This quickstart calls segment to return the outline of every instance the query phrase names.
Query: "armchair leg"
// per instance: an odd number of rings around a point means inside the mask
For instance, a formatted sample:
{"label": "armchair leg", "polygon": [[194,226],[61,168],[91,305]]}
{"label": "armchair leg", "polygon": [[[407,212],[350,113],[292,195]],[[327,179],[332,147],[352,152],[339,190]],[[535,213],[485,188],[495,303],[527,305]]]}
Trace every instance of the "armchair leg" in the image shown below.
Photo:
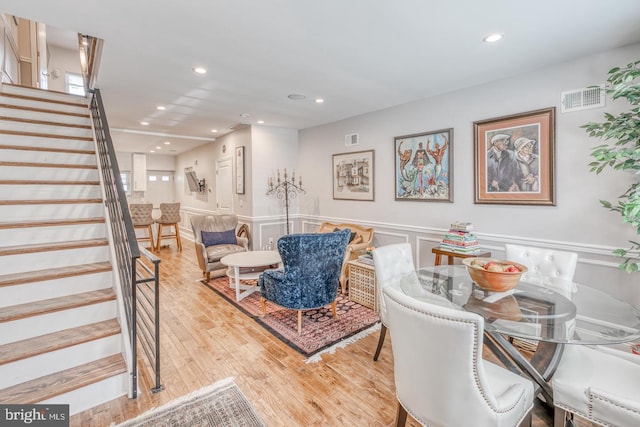
{"label": "armchair leg", "polygon": [[377,347],[373,360],[377,361],[381,351],[385,338],[387,330],[387,327],[383,324],[382,323],[381,328]]}
{"label": "armchair leg", "polygon": [[210,280],[210,272],[205,272],[206,281],[209,282]]}
{"label": "armchair leg", "polygon": [[266,298],[261,296],[260,301],[262,309],[263,315],[266,315]]}
{"label": "armchair leg", "polygon": [[395,426],[398,427],[404,427],[406,423],[407,417],[407,412],[405,408],[398,402],[397,412],[396,417],[396,421]]}
{"label": "armchair leg", "polygon": [[337,314],[337,310],[336,308],[337,304],[335,300],[331,303],[331,308],[334,319],[336,319],[338,318]]}
{"label": "armchair leg", "polygon": [[302,316],[302,311],[300,310],[298,310],[298,334],[301,334],[301,330]]}

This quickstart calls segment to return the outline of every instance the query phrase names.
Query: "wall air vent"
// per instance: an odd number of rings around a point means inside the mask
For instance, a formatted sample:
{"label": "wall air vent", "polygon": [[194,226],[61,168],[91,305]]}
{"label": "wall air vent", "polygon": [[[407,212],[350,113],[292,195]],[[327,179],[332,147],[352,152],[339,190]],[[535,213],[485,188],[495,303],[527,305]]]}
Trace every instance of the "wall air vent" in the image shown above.
{"label": "wall air vent", "polygon": [[569,112],[595,108],[605,107],[605,87],[603,83],[601,85],[567,91],[561,93],[561,112]]}
{"label": "wall air vent", "polygon": [[358,145],[359,135],[358,133],[352,133],[354,134],[349,134],[345,135],[345,146],[350,147],[348,146],[353,146]]}

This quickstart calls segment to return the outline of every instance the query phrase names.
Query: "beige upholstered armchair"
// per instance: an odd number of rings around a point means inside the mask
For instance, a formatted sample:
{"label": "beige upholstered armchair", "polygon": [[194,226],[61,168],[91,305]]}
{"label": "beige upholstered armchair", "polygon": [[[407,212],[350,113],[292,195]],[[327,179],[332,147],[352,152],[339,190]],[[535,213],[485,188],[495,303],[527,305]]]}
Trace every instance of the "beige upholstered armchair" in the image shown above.
{"label": "beige upholstered armchair", "polygon": [[347,262],[357,258],[361,253],[359,252],[372,245],[373,241],[374,229],[350,223],[337,223],[323,222],[319,227],[318,232],[321,233],[333,232],[337,229],[341,230],[347,228],[349,228],[353,234],[353,238],[351,238],[346,250],[344,259],[341,270],[340,281],[341,291],[345,294],[347,287]]}
{"label": "beige upholstered armchair", "polygon": [[225,275],[226,266],[219,261],[224,256],[239,252],[247,251],[249,246],[249,239],[246,237],[238,237],[239,231],[246,230],[242,227],[237,231],[238,221],[236,215],[224,214],[226,215],[202,215],[192,216],[190,220],[193,232],[197,259],[200,268],[205,276],[207,281],[209,281],[213,272],[213,277],[220,277]]}

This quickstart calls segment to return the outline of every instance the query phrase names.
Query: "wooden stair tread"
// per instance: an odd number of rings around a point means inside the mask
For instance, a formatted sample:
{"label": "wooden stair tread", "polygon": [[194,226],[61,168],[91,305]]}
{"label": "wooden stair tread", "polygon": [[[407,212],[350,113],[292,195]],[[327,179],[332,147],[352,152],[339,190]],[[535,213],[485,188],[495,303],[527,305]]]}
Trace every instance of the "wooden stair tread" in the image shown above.
{"label": "wooden stair tread", "polygon": [[12,321],[35,316],[45,314],[86,306],[103,302],[111,301],[116,299],[116,295],[112,288],[108,288],[94,291],[37,301],[12,306],[4,307],[0,311],[0,323]]}
{"label": "wooden stair tread", "polygon": [[23,136],[35,137],[50,138],[54,138],[68,140],[93,141],[93,138],[91,137],[76,136],[60,135],[41,133],[31,132],[18,131],[6,130],[0,130],[0,134],[12,135]]}
{"label": "wooden stair tread", "polygon": [[126,365],[121,355],[117,354],[66,370],[39,378],[1,390],[0,391],[0,401],[4,404],[34,404],[103,380],[126,372]]}
{"label": "wooden stair tread", "polygon": [[56,122],[30,119],[14,117],[0,116],[0,121],[9,121],[23,123],[52,126],[56,126],[72,128],[87,129],[87,130],[92,129],[90,125],[73,124],[69,124],[61,122]]}
{"label": "wooden stair tread", "polygon": [[[87,107],[87,105],[84,97],[77,97],[82,102],[69,102],[60,100],[44,98],[18,94],[9,93],[3,92],[2,95],[7,97],[14,98],[18,98],[22,99],[35,101],[40,102],[47,102],[57,104],[82,107]],[[67,94],[66,95],[72,96],[74,95]],[[61,91],[57,93],[62,93]]]}
{"label": "wooden stair tread", "polygon": [[63,226],[68,225],[93,224],[106,222],[104,217],[93,217],[91,218],[63,219],[51,220],[33,220],[17,222],[0,222],[0,229],[26,228],[33,227]]}
{"label": "wooden stair tread", "polygon": [[99,273],[113,270],[110,262],[98,262],[93,263],[70,266],[34,271],[4,275],[0,275],[0,287],[17,285],[69,277]]}
{"label": "wooden stair tread", "polygon": [[101,183],[98,181],[74,180],[0,180],[0,185],[98,185]]}
{"label": "wooden stair tread", "polygon": [[102,203],[104,199],[98,198],[92,198],[88,199],[41,199],[19,200],[0,200],[0,206],[5,205],[35,205],[58,204],[87,204]]}
{"label": "wooden stair tread", "polygon": [[79,117],[84,118],[90,118],[90,115],[85,113],[75,113],[56,110],[42,108],[30,107],[18,105],[0,103],[0,108],[16,109],[34,112],[54,114],[69,116]]}
{"label": "wooden stair tread", "polygon": [[0,345],[0,365],[40,355],[45,353],[54,351],[118,334],[121,330],[120,325],[116,319],[110,319],[103,321],[94,323],[51,333],[3,345]]}
{"label": "wooden stair tread", "polygon": [[109,242],[105,237],[100,239],[93,239],[69,241],[51,243],[19,245],[14,246],[0,247],[0,256],[4,256],[22,254],[42,252],[64,250],[102,246],[106,246]]}
{"label": "wooden stair tread", "polygon": [[11,167],[39,167],[58,168],[81,169],[97,169],[97,165],[74,164],[56,163],[27,162],[9,161],[0,161],[0,166]]}
{"label": "wooden stair tread", "polygon": [[13,150],[33,151],[48,152],[53,152],[69,154],[79,154],[96,155],[95,150],[89,150],[73,149],[50,147],[28,146],[14,145],[0,144],[0,149]]}

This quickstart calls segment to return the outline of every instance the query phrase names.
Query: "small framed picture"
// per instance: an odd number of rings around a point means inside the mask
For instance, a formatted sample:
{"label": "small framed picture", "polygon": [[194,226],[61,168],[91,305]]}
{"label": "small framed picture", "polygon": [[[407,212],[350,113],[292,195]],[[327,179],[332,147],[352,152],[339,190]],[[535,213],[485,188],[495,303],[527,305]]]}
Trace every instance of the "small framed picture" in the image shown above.
{"label": "small framed picture", "polygon": [[236,147],[235,152],[236,181],[236,194],[245,194],[245,185],[244,162],[244,146],[239,146],[241,147]]}
{"label": "small framed picture", "polygon": [[555,205],[555,167],[554,163],[555,141],[555,107],[513,115],[474,122],[474,169],[475,204],[483,204],[551,205]]}
{"label": "small framed picture", "polygon": [[395,201],[414,201],[453,202],[453,161],[452,157],[453,135],[453,128],[395,137],[394,149],[395,163]]}
{"label": "small framed picture", "polygon": [[333,183],[333,199],[352,200],[374,201],[374,150],[363,151],[338,154],[333,155],[332,167]]}

